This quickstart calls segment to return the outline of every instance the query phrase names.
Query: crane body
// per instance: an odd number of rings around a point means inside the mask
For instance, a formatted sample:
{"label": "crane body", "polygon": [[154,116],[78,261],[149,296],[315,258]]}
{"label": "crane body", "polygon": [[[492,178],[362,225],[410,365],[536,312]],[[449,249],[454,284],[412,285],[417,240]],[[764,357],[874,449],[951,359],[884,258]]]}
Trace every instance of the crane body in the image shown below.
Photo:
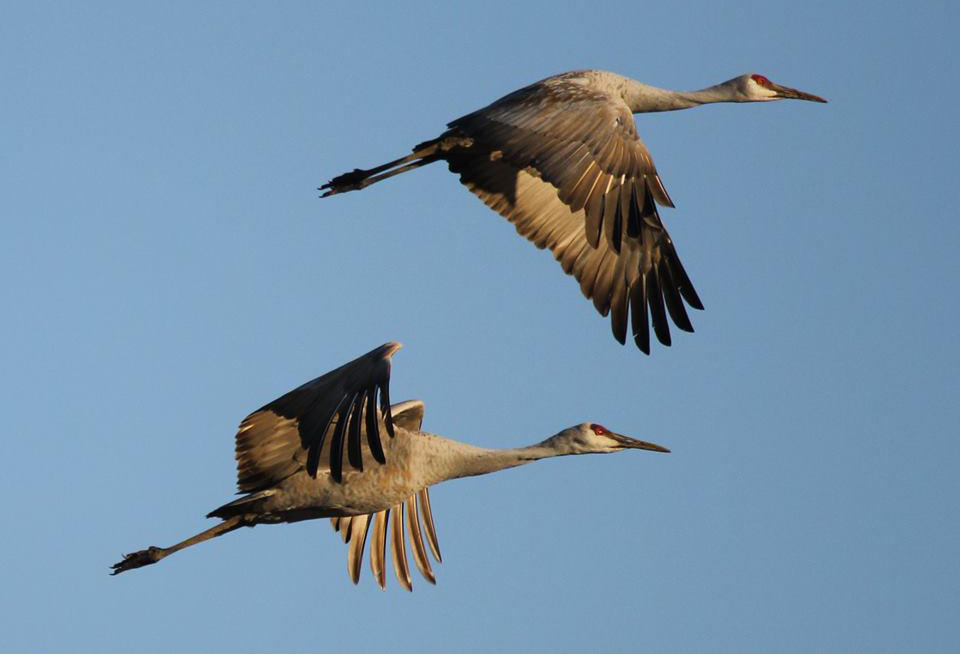
{"label": "crane body", "polygon": [[[393,507],[419,491],[444,481],[462,477],[480,475],[519,465],[561,453],[553,450],[542,451],[540,445],[516,449],[484,449],[418,430],[410,430],[397,426],[394,437],[384,442],[386,464],[367,466],[362,470],[344,470],[341,482],[336,482],[329,474],[311,477],[304,468],[281,480],[271,488],[251,494],[212,511],[207,517],[228,518],[243,514],[255,514],[259,523],[292,522],[305,519],[351,516],[376,512]],[[399,405],[393,405],[395,417]]]}

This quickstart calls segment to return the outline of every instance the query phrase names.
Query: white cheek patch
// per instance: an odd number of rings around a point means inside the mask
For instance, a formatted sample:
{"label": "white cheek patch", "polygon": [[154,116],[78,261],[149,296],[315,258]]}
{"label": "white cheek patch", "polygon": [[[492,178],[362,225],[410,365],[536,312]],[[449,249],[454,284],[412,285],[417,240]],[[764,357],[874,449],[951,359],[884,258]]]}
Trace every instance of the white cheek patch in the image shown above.
{"label": "white cheek patch", "polygon": [[749,83],[751,88],[752,93],[756,98],[771,99],[769,100],[777,99],[777,92],[769,88],[762,85],[751,78]]}

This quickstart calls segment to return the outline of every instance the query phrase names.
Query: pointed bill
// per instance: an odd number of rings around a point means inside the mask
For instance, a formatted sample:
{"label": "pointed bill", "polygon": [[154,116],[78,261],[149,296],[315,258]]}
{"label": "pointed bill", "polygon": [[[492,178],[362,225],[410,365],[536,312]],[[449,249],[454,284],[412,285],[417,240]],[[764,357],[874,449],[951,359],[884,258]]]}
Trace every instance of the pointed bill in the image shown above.
{"label": "pointed bill", "polygon": [[769,88],[777,93],[779,98],[788,99],[796,99],[823,103],[827,103],[827,100],[819,96],[804,92],[791,88],[778,85],[771,82]]}
{"label": "pointed bill", "polygon": [[617,433],[610,432],[606,435],[616,440],[623,448],[641,449],[664,453],[671,453],[669,449],[660,445],[644,441],[634,439]]}

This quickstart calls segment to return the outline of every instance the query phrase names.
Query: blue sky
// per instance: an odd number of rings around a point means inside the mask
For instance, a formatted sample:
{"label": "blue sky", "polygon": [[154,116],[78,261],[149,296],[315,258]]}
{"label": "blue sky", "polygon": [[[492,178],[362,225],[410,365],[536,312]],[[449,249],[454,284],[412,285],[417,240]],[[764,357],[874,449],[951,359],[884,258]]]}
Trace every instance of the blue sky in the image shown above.
{"label": "blue sky", "polygon": [[[0,382],[6,418],[0,641],[6,651],[352,651],[688,651],[950,651],[957,641],[958,571],[958,266],[955,6],[947,3],[641,3],[362,3],[21,4],[7,7],[0,29],[0,181],[2,192]],[[547,253],[536,250],[438,164],[353,194],[320,201],[315,188],[337,173],[398,157],[454,119],[520,86],[557,72],[588,67],[607,69],[667,88],[701,88],[749,71],[825,97],[831,102],[722,105],[638,118],[638,127],[678,208],[661,212],[707,309],[692,316],[697,331],[646,357],[613,341],[609,328]],[[671,447],[674,453],[571,457],[437,487],[433,499],[443,557],[436,588],[416,579],[412,596],[392,581],[383,594],[366,570],[357,588],[346,577],[344,548],[325,520],[240,531],[115,579],[106,570],[123,552],[175,542],[211,525],[202,516],[234,493],[233,433],[242,416],[283,392],[390,339],[406,344],[395,357],[392,398],[426,401],[425,429],[489,448],[526,444],[585,420]]]}

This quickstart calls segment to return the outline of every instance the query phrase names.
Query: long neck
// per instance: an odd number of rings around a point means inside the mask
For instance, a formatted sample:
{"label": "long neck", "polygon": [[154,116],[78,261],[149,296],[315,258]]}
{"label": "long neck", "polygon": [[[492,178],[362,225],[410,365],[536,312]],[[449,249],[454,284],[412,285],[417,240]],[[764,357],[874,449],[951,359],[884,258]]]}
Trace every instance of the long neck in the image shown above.
{"label": "long neck", "polygon": [[421,455],[429,461],[427,485],[432,485],[445,480],[485,474],[525,464],[541,459],[566,454],[549,444],[549,440],[522,448],[498,449],[481,448],[432,435],[422,434],[421,438],[426,437],[417,447],[423,451]]}
{"label": "long neck", "polygon": [[624,99],[633,113],[639,113],[669,111],[690,108],[710,103],[723,102],[737,102],[738,98],[728,82],[695,91],[676,91],[649,86],[629,79],[629,83],[624,90]]}

